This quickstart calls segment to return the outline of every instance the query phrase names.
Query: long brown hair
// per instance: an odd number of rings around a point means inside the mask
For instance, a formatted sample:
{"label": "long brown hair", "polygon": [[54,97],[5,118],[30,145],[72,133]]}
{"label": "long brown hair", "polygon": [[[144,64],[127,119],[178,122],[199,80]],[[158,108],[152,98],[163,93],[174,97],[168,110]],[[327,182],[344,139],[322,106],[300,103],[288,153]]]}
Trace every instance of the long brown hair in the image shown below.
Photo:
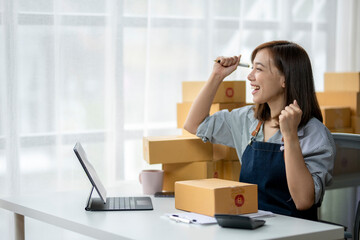
{"label": "long brown hair", "polygon": [[[253,62],[257,53],[263,49],[268,49],[274,61],[274,63],[277,68],[285,77],[285,106],[289,106],[295,99],[303,112],[299,127],[303,126],[313,117],[317,118],[321,123],[323,119],[320,108],[316,97],[311,63],[307,53],[302,47],[295,43],[287,41],[270,41],[262,44],[255,48],[251,56],[251,61]],[[271,116],[270,109],[267,103],[255,104],[255,118],[261,121],[270,120]]]}

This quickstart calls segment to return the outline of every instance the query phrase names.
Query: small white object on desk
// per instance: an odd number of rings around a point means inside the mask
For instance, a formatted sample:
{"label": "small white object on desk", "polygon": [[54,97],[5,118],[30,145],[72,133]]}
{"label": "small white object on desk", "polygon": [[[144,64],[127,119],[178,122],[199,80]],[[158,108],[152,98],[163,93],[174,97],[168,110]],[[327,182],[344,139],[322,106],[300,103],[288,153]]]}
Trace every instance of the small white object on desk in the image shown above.
{"label": "small white object on desk", "polygon": [[177,222],[179,222],[188,223],[188,224],[192,222],[192,220],[187,219],[177,216],[179,215],[171,214],[173,215],[169,215],[169,218]]}
{"label": "small white object on desk", "polygon": [[200,214],[189,212],[185,212],[181,213],[178,213],[166,214],[169,218],[177,222],[187,223],[190,224],[190,223],[197,224],[212,224],[217,223],[216,219],[213,217],[208,216]]}

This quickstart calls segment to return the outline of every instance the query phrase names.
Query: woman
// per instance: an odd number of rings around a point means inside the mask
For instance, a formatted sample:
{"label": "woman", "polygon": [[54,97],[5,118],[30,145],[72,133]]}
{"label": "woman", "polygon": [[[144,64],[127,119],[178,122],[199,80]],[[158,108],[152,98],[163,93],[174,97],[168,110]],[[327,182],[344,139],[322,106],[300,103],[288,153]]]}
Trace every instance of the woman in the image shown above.
{"label": "woman", "polygon": [[252,90],[253,100],[256,106],[246,106],[229,112],[225,109],[209,117],[209,110],[218,87],[225,78],[237,68],[241,56],[228,57],[218,57],[210,77],[193,104],[184,125],[186,130],[202,138],[204,142],[208,141],[236,148],[241,164],[240,181],[257,184],[258,190],[259,209],[270,211],[276,213],[308,219],[317,220],[317,208],[321,203],[324,194],[325,188],[332,180],[332,172],[335,154],[335,145],[330,132],[322,123],[322,116],[315,94],[311,64],[308,56],[305,50],[297,44],[286,41],[273,41],[259,45],[253,52],[251,58],[253,69],[248,76]]}

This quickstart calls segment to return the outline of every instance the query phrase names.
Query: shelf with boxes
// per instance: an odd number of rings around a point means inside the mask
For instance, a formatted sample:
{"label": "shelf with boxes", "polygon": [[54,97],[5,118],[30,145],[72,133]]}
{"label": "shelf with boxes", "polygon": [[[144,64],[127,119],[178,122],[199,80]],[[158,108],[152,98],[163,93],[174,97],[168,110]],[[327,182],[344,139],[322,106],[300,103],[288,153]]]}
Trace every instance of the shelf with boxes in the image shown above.
{"label": "shelf with boxes", "polygon": [[[324,76],[324,92],[316,92],[317,96],[322,112],[323,118],[323,122],[331,132],[353,133],[360,134],[360,72],[327,72]],[[358,161],[360,156],[360,151],[356,149],[352,149],[344,147],[337,147],[336,157],[334,165],[333,175],[336,176],[352,174],[360,172],[360,162]]]}
{"label": "shelf with boxes", "polygon": [[318,92],[316,93],[318,101],[322,111],[325,126],[332,132],[356,133],[360,133],[360,72],[328,72],[324,74],[324,92]]}
{"label": "shelf with boxes", "polygon": [[[217,178],[238,181],[240,173],[241,166],[235,149],[222,145],[217,144],[205,143],[198,137],[189,133],[182,128],[191,106],[196,97],[206,82],[202,81],[182,82],[182,102],[177,104],[177,127],[182,129],[182,135],[180,136],[152,136],[143,138],[143,145],[144,159],[150,164],[161,164],[164,171],[164,178],[163,191],[174,191],[175,182],[180,181],[210,178]],[[246,97],[246,85],[245,81],[223,81],[220,85],[216,94],[210,110],[210,114],[226,109],[232,110],[246,105],[245,101]]]}

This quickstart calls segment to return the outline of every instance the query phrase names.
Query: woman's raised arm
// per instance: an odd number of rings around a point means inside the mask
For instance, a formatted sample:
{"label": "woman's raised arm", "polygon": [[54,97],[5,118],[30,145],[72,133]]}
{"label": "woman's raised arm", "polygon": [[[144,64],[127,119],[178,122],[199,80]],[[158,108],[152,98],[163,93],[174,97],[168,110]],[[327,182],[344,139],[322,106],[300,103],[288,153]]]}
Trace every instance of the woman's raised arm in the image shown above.
{"label": "woman's raised arm", "polygon": [[215,61],[212,72],[208,80],[194,101],[191,107],[188,115],[184,124],[184,129],[193,134],[196,134],[197,129],[200,124],[209,114],[210,108],[218,88],[222,81],[236,69],[240,61],[241,55],[240,56],[228,57],[218,57]]}

